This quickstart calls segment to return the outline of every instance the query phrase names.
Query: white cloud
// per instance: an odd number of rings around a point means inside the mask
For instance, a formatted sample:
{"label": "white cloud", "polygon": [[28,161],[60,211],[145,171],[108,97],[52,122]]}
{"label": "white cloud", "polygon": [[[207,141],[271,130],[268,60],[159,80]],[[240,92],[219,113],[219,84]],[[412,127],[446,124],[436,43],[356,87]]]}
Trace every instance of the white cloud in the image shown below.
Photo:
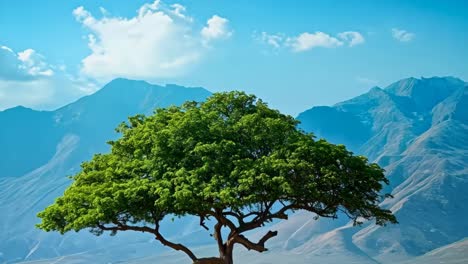
{"label": "white cloud", "polygon": [[82,59],[78,74],[68,72],[64,64],[57,65],[48,62],[44,56],[32,49],[27,49],[17,53],[8,47],[0,45],[0,110],[18,105],[22,105],[38,109],[53,109],[75,100],[84,95],[92,93],[105,82],[116,77],[151,80],[176,76],[182,74],[190,68],[196,65],[205,54],[211,50],[210,41],[228,38],[232,33],[228,27],[228,19],[215,15],[209,19],[205,27],[199,23],[195,23],[193,18],[188,15],[184,6],[179,4],[165,5],[160,1],[156,1],[144,4],[138,9],[133,17],[126,18],[113,15],[103,8],[99,8],[100,16],[96,17],[82,6],[76,8],[72,13],[75,18],[87,31],[86,36],[87,44],[90,50],[90,54]]}
{"label": "white cloud", "polygon": [[415,34],[402,29],[394,28],[392,30],[392,37],[401,42],[408,42],[414,39],[415,35]]}
{"label": "white cloud", "polygon": [[10,52],[13,53],[13,50],[10,48],[6,46],[0,46],[0,49],[2,49]]}
{"label": "white cloud", "polygon": [[66,72],[64,66],[56,66],[48,63],[45,57],[32,49],[27,49],[21,52],[16,53],[11,48],[4,46],[0,46],[0,110],[20,105],[36,108],[45,109],[53,109],[78,98],[79,97],[96,90],[96,85],[94,82],[80,78],[74,77]]}
{"label": "white cloud", "polygon": [[298,37],[290,38],[287,40],[287,44],[291,47],[293,51],[298,52],[309,50],[317,47],[332,48],[337,47],[343,45],[343,42],[334,37],[322,32],[310,33],[306,32],[299,35]]}
{"label": "white cloud", "polygon": [[271,46],[276,49],[277,49],[281,48],[284,44],[284,39],[285,39],[284,35],[279,33],[277,34],[269,34],[265,32],[263,32],[259,35],[254,34],[254,38],[255,38],[259,41]]}
{"label": "white cloud", "polygon": [[346,45],[350,47],[366,42],[364,38],[359,32],[349,31],[338,33],[336,37],[335,37],[323,32],[318,31],[314,33],[305,32],[295,37],[286,37],[283,33],[269,34],[267,32],[263,32],[259,35],[255,33],[253,38],[276,49],[282,48],[286,47],[295,52],[303,52],[311,49],[320,47],[325,48],[334,48]]}
{"label": "white cloud", "polygon": [[364,37],[358,32],[352,31],[347,31],[338,34],[338,37],[344,41],[348,42],[348,46],[350,47],[364,43],[365,41]]}
{"label": "white cloud", "polygon": [[23,63],[19,67],[32,76],[53,76],[54,72],[49,65],[45,62],[45,57],[40,54],[38,54],[35,50],[31,49],[27,49],[18,53],[18,59]]}
{"label": "white cloud", "polygon": [[160,6],[161,2],[160,0],[156,0],[152,3],[146,3],[141,6],[138,11],[138,16],[141,17],[146,16],[144,15],[150,14],[154,11],[158,10]]}
{"label": "white cloud", "polygon": [[26,72],[20,69],[21,62],[18,58],[18,56],[11,48],[4,46],[0,46],[0,79],[14,79],[12,80],[31,78]]}
{"label": "white cloud", "polygon": [[73,79],[64,74],[57,74],[49,78],[44,78],[28,80],[0,80],[0,110],[9,108],[20,105],[36,109],[52,110],[62,106],[92,92],[96,91],[97,87],[94,83],[87,80]]}
{"label": "white cloud", "polygon": [[192,18],[185,15],[184,12],[186,11],[186,7],[180,4],[176,4],[178,3],[172,5],[170,6],[174,9],[171,12],[175,15],[181,18],[186,19],[189,21],[193,21],[193,19]]}
{"label": "white cloud", "polygon": [[201,32],[201,35],[207,40],[225,39],[230,37],[232,34],[227,25],[229,21],[225,18],[223,18],[217,15],[213,15],[207,22],[207,26],[204,27]]}
{"label": "white cloud", "polygon": [[103,81],[109,80],[116,77],[122,77],[140,79],[149,79],[173,77],[182,74],[197,63],[208,50],[205,41],[229,37],[231,33],[227,27],[228,20],[218,16],[214,16],[208,20],[207,26],[200,31],[196,29],[192,18],[185,14],[186,8],[179,4],[174,4],[168,7],[158,0],[141,6],[134,17],[126,18],[107,15],[101,18],[96,18],[83,7],[76,8],[73,13],[77,21],[81,23],[89,32],[88,39],[88,45],[92,53],[82,60],[82,74]]}
{"label": "white cloud", "polygon": [[32,49],[27,49],[21,52],[15,53],[11,48],[4,46],[0,46],[0,79],[11,80],[29,80],[39,78],[45,76],[52,76],[54,72],[51,65],[47,64],[44,56],[38,53]]}
{"label": "white cloud", "polygon": [[50,89],[48,89],[49,86],[46,79],[40,79],[36,80],[30,80],[26,81],[22,80],[0,80],[0,110],[13,107],[19,105],[31,107],[36,107],[41,104],[45,103],[47,104],[54,92]]}
{"label": "white cloud", "polygon": [[108,16],[111,14],[103,7],[99,7],[99,9],[102,15],[104,16]]}

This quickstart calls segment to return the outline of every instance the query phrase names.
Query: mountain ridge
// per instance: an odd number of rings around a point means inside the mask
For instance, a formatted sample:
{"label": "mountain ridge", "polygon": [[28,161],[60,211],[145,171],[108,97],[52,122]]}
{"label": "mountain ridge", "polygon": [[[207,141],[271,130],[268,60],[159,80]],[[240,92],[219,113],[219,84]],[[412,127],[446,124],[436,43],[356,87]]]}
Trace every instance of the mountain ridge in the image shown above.
{"label": "mountain ridge", "polygon": [[[402,79],[383,89],[375,86],[367,93],[331,106],[315,107],[299,114],[300,128],[335,143],[343,143],[356,153],[365,155],[385,168],[392,184],[386,190],[392,191],[395,198],[383,201],[382,205],[393,209],[401,224],[379,228],[368,222],[361,228],[351,227],[345,219],[312,221],[310,216],[299,213],[290,216],[290,220],[266,228],[280,230],[278,237],[268,242],[272,250],[263,262],[259,256],[241,253],[241,259],[254,263],[282,260],[295,256],[295,263],[301,264],[316,261],[331,263],[336,260],[358,263],[392,263],[414,259],[467,237],[468,225],[456,219],[465,219],[468,215],[464,201],[468,200],[466,189],[468,185],[468,149],[468,88],[465,82],[452,77],[444,78]],[[118,136],[113,129],[129,116],[140,113],[149,114],[156,107],[164,107],[190,100],[202,101],[211,93],[203,88],[186,88],[169,84],[164,86],[152,85],[144,81],[116,79],[94,94],[52,111],[38,111],[22,107],[0,111],[0,119],[19,126],[0,131],[0,145],[13,147],[0,149],[1,157],[14,157],[23,166],[9,167],[12,161],[0,163],[0,171],[17,171],[10,175],[0,175],[0,210],[10,217],[0,219],[0,237],[6,237],[0,244],[0,263],[44,259],[85,263],[96,253],[96,261],[105,263],[132,259],[133,263],[150,263],[155,261],[147,256],[162,254],[165,250],[151,242],[151,238],[137,234],[120,234],[113,238],[105,236],[97,238],[86,232],[64,235],[44,233],[33,227],[38,220],[35,214],[53,201],[71,181],[65,177],[76,172],[81,162],[88,159],[95,153],[108,151],[105,142]],[[165,229],[171,239],[187,241],[194,245],[203,245],[213,239],[195,232],[186,232],[189,227],[197,226],[197,219],[178,219],[177,229]],[[410,95],[418,96],[426,85],[437,91],[446,87],[452,93],[434,92],[427,102],[412,100]],[[19,112],[37,115],[42,118],[21,117],[31,122],[13,122],[15,117],[5,118],[5,113]],[[12,140],[15,135],[30,140],[20,144]],[[47,153],[38,152],[38,142],[42,142]],[[395,95],[387,91],[388,87],[393,87]],[[162,262],[168,258],[155,258]],[[121,255],[117,256],[112,253],[118,251]]]}
{"label": "mountain ridge", "polygon": [[[374,259],[382,263],[400,261],[420,255],[468,236],[468,227],[461,219],[468,217],[468,211],[463,205],[468,198],[465,191],[468,186],[468,127],[466,122],[468,105],[466,100],[467,84],[459,79],[434,77],[421,79],[411,78],[396,82],[384,89],[376,88],[361,96],[336,104],[332,108],[352,115],[371,128],[371,135],[364,144],[353,150],[358,153],[363,154],[384,167],[391,184],[386,190],[392,192],[395,198],[385,200],[382,205],[392,209],[401,223],[395,226],[383,227],[368,225],[352,234],[353,243]],[[347,143],[344,137],[336,139],[336,135],[332,134],[335,143]],[[299,119],[304,123],[310,122],[307,115],[299,115]],[[430,95],[422,98],[421,90]],[[313,108],[309,111],[324,112]],[[323,119],[330,119],[330,116],[322,116]],[[328,135],[320,135],[328,140]],[[339,120],[330,120],[327,122],[336,122]],[[310,127],[313,133],[315,128]],[[316,128],[319,132],[321,127]]]}
{"label": "mountain ridge", "polygon": [[[119,78],[110,82],[94,94],[83,97],[69,104],[51,111],[36,110],[19,106],[0,111],[0,123],[7,124],[0,132],[0,144],[5,149],[0,151],[0,157],[7,157],[0,160],[0,177],[17,177],[43,164],[52,157],[54,150],[48,146],[56,146],[64,135],[71,132],[88,133],[87,138],[93,138],[94,144],[101,144],[110,139],[96,135],[94,128],[97,123],[101,128],[113,132],[115,127],[121,122],[125,121],[128,116],[141,113],[149,114],[157,107],[165,107],[171,104],[181,104],[186,100],[203,100],[211,93],[204,88],[190,88],[172,85],[166,86],[153,85],[143,81],[136,81]],[[23,136],[21,141],[11,139],[17,137],[18,133]],[[30,149],[36,144],[36,148]],[[167,105],[166,101],[172,102]],[[32,158],[33,162],[28,164]],[[32,129],[36,133],[31,133]],[[29,153],[27,157],[24,153]]]}
{"label": "mountain ridge", "polygon": [[[0,149],[0,156],[9,158],[0,159],[0,190],[0,210],[9,217],[0,218],[0,237],[5,238],[0,241],[0,263],[65,255],[87,250],[105,243],[115,245],[127,240],[137,244],[143,239],[138,236],[125,234],[115,239],[102,237],[97,238],[86,232],[61,236],[57,234],[49,234],[36,229],[35,225],[39,220],[36,216],[37,212],[41,211],[57,197],[61,195],[70,182],[67,177],[77,172],[81,162],[90,159],[94,153],[108,152],[109,147],[106,142],[119,136],[114,129],[129,116],[141,113],[149,114],[157,107],[166,107],[173,104],[180,104],[188,100],[203,101],[210,93],[203,89],[179,88],[154,86],[144,82],[136,82],[142,89],[134,89],[127,84],[135,82],[118,80],[107,85],[105,89],[53,111],[37,111],[21,107],[0,112],[0,120],[11,125],[0,131],[0,146],[8,146]],[[121,93],[134,90],[135,93]],[[39,115],[44,118],[35,118]],[[169,235],[175,235],[175,231]]]}

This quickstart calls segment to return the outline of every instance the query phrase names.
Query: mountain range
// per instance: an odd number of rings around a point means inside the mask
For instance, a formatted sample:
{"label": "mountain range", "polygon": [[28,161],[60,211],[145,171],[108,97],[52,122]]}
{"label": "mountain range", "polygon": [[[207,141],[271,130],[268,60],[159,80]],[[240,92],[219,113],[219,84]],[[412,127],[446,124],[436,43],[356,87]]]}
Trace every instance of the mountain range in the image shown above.
{"label": "mountain range", "polygon": [[[466,263],[459,261],[467,260],[468,214],[468,95],[468,84],[461,80],[451,77],[411,78],[398,81],[385,88],[374,87],[364,94],[332,106],[314,107],[299,114],[300,128],[337,144],[344,144],[355,153],[364,155],[384,168],[391,183],[387,188],[395,198],[382,201],[382,207],[391,208],[401,224],[379,227],[367,222],[361,227],[353,227],[345,218],[312,220],[311,215],[299,212],[291,216],[290,220],[269,226],[279,231],[278,236],[267,243],[271,251],[261,255],[244,252],[241,248],[236,252],[242,263],[396,263]],[[77,172],[82,161],[87,160],[95,153],[109,151],[105,142],[119,136],[113,129],[129,116],[139,113],[150,114],[154,108],[180,104],[187,100],[202,101],[212,93],[202,88],[188,88],[175,85],[158,86],[142,81],[115,79],[95,93],[54,111],[38,111],[18,106],[0,112],[0,121],[4,125],[0,131],[0,207],[0,263],[26,262],[31,263],[100,263],[180,263],[180,255],[168,251],[148,236],[137,234],[119,234],[114,237],[105,236],[95,237],[87,232],[62,235],[36,230],[34,226],[38,221],[36,214],[60,195],[71,182],[67,177]],[[198,225],[196,219],[182,218],[164,226],[168,237],[189,242],[201,252],[210,253],[212,240]]]}
{"label": "mountain range", "polygon": [[[124,234],[113,239],[105,236],[96,238],[87,232],[62,236],[55,234],[48,234],[35,229],[34,226],[38,221],[36,214],[60,195],[71,182],[68,177],[79,170],[81,162],[90,159],[94,153],[108,152],[109,148],[106,142],[119,136],[114,129],[129,116],[141,113],[150,114],[155,108],[181,104],[188,100],[202,101],[212,93],[202,88],[187,88],[175,85],[157,86],[141,81],[134,81],[123,79],[116,79],[91,96],[84,97],[75,102],[54,111],[37,111],[21,107],[17,107],[0,112],[0,122],[4,125],[0,132],[0,188],[0,210],[2,214],[0,225],[0,263],[52,257],[66,255],[114,245],[125,245],[124,241],[131,241],[136,244],[141,241],[147,242],[150,238]],[[183,232],[182,228],[171,233]],[[151,248],[158,248],[151,244]]]}

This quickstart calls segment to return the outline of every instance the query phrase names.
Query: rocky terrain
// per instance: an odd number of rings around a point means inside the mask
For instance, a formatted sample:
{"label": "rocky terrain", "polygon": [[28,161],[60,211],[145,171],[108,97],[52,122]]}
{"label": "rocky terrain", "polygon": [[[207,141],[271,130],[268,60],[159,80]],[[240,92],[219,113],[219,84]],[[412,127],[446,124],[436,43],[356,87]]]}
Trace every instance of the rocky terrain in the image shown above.
{"label": "rocky terrain", "polygon": [[[292,215],[290,220],[267,227],[279,231],[278,237],[268,242],[271,250],[261,255],[238,248],[236,258],[242,263],[425,263],[466,263],[468,259],[468,244],[465,239],[468,235],[468,129],[468,86],[464,81],[451,77],[409,78],[394,83],[385,88],[373,87],[369,92],[336,105],[315,107],[303,112],[297,117],[301,122],[300,127],[337,144],[344,144],[356,153],[364,155],[383,166],[391,183],[387,189],[395,198],[383,201],[382,205],[393,210],[401,224],[382,227],[367,222],[361,227],[352,227],[345,218],[313,220],[311,215],[301,212]],[[186,88],[174,85],[156,86],[145,82],[116,79],[96,93],[57,110],[47,112],[18,107],[0,112],[0,121],[4,126],[0,132],[0,210],[3,216],[0,221],[0,263],[20,262],[33,263],[92,263],[181,263],[187,260],[184,256],[170,251],[156,243],[151,237],[139,234],[119,234],[115,237],[103,236],[95,237],[86,232],[64,235],[43,232],[35,229],[36,213],[52,202],[71,183],[67,177],[77,171],[81,162],[90,158],[93,153],[108,151],[105,142],[118,136],[113,129],[128,116],[139,113],[150,113],[154,108],[180,104],[186,100],[203,100],[211,93],[201,88]],[[196,219],[184,218],[166,225],[164,230],[173,239],[186,241],[208,255],[215,250],[209,246],[213,240],[197,226]]]}

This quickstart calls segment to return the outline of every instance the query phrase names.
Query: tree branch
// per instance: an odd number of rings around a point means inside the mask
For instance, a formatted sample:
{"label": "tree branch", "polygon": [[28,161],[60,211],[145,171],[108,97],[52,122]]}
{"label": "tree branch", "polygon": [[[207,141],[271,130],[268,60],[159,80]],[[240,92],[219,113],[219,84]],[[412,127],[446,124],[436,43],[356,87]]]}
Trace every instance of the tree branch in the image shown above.
{"label": "tree branch", "polygon": [[276,231],[270,231],[262,237],[257,243],[254,243],[249,240],[244,236],[243,235],[239,235],[233,238],[233,243],[238,243],[242,245],[249,250],[254,250],[259,252],[263,252],[268,250],[265,246],[265,242],[271,238],[277,236],[278,232]]}
{"label": "tree branch", "polygon": [[265,242],[271,238],[277,236],[278,232],[276,231],[270,231],[262,237],[259,241],[258,244],[259,244],[263,246],[264,246]]}
{"label": "tree branch", "polygon": [[133,226],[120,223],[121,222],[114,221],[115,226],[106,226],[102,224],[97,224],[97,227],[104,231],[114,231],[112,232],[121,231],[125,231],[130,230],[150,233],[155,235],[156,239],[162,243],[165,246],[171,247],[173,249],[178,251],[182,251],[188,255],[192,260],[194,262],[198,259],[193,252],[182,244],[177,244],[169,241],[164,238],[159,231],[159,221],[155,221],[155,228],[153,229],[147,226]]}
{"label": "tree branch", "polygon": [[241,224],[244,222],[243,219],[244,218],[246,217],[241,213],[236,213],[232,211],[226,211],[228,212],[223,212],[221,213],[225,216],[231,216],[235,218],[236,218],[236,219],[240,225]]}
{"label": "tree branch", "polygon": [[211,212],[211,211],[208,213],[207,214],[211,215],[216,218],[216,220],[222,224],[222,225],[227,226],[231,229],[231,232],[235,231],[237,228],[234,223],[225,216],[224,217],[223,213],[221,209],[215,209],[215,212]]}
{"label": "tree branch", "polygon": [[146,232],[154,234],[154,230],[149,227],[145,226],[133,226],[123,225],[120,223],[116,223],[115,222],[116,226],[105,226],[101,224],[97,224],[98,227],[104,231],[125,231],[130,230],[135,231]]}
{"label": "tree branch", "polygon": [[264,211],[259,214],[251,221],[243,224],[239,226],[238,231],[239,234],[256,228],[260,227],[267,221],[275,219],[282,219],[286,220],[288,217],[285,212],[288,210],[293,209],[292,205],[285,206],[277,212],[276,213],[272,213],[270,212],[272,205],[273,207],[274,202],[271,202],[265,206]]}
{"label": "tree branch", "polygon": [[218,247],[219,249],[220,255],[224,255],[225,251],[225,244],[224,244],[221,231],[222,227],[222,223],[220,222],[219,222],[215,225],[214,230],[214,237],[217,242]]}
{"label": "tree branch", "polygon": [[249,213],[242,215],[243,220],[244,219],[251,216],[257,216],[261,213],[259,212],[249,212]]}
{"label": "tree branch", "polygon": [[205,221],[205,216],[200,216],[200,227],[201,225],[204,229],[208,231],[210,229],[206,226]]}
{"label": "tree branch", "polygon": [[181,244],[177,244],[169,241],[164,238],[159,231],[159,222],[156,222],[155,225],[155,230],[154,228],[156,239],[158,240],[164,245],[172,248],[175,250],[179,251],[183,251],[185,253],[191,258],[193,262],[197,261],[197,258],[192,251],[183,245]]}

